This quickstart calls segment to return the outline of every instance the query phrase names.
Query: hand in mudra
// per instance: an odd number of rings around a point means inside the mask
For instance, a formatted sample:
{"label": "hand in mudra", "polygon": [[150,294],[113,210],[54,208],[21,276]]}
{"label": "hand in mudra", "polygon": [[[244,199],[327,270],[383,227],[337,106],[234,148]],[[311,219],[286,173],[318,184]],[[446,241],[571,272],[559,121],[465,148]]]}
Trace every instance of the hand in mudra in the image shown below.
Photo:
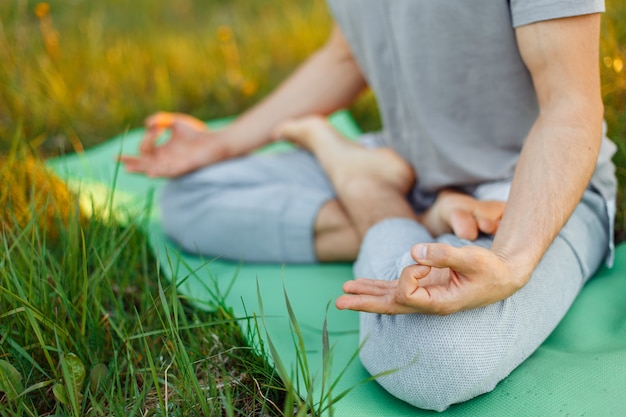
{"label": "hand in mudra", "polygon": [[406,267],[398,279],[389,281],[361,278],[346,282],[343,287],[344,294],[337,299],[336,306],[340,309],[347,309],[384,314],[400,314],[415,313],[445,315],[488,305],[507,298],[523,286],[529,277],[516,275],[515,270],[505,258],[488,249],[476,246],[468,246],[457,248],[441,243],[417,244],[412,248],[411,253],[417,264]]}
{"label": "hand in mudra", "polygon": [[[475,246],[454,247],[440,243],[416,244],[411,250],[411,254],[416,263],[403,269],[399,278],[391,281],[363,278],[347,281],[342,288],[346,294],[338,298],[336,305],[339,309],[347,309],[384,314],[400,314],[415,313],[444,315],[487,305],[501,300],[511,295],[525,283],[528,277],[516,275],[505,258],[490,250]],[[434,237],[447,233],[453,233],[462,239],[475,240],[479,233],[494,234],[497,230],[506,205],[502,201],[480,201],[470,196],[453,191],[446,190],[441,192],[432,207],[418,219]]]}
{"label": "hand in mudra", "polygon": [[[128,172],[141,173],[151,177],[177,177],[226,158],[228,154],[228,149],[222,137],[216,132],[211,132],[203,122],[189,115],[174,113],[159,112],[149,117],[146,121],[146,131],[139,148],[139,156],[122,155],[119,160],[125,165]],[[157,144],[157,140],[166,130],[170,130],[170,138],[161,145]]]}

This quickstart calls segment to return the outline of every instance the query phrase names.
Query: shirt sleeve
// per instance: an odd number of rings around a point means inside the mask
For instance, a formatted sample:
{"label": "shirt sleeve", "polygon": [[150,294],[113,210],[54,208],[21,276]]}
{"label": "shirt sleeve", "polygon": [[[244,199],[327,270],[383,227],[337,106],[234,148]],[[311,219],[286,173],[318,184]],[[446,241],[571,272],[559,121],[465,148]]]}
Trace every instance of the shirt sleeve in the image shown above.
{"label": "shirt sleeve", "polygon": [[605,8],[604,0],[510,0],[513,27],[517,27],[540,21],[582,15],[603,12]]}

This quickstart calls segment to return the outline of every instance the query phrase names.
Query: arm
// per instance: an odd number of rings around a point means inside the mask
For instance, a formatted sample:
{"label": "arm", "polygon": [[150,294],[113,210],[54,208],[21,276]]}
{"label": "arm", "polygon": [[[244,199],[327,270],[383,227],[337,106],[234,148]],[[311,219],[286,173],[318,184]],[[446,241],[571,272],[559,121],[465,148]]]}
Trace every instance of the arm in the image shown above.
{"label": "arm", "polygon": [[[600,15],[587,15],[538,23],[522,27],[517,30],[517,38],[522,57],[531,73],[539,101],[540,113],[528,136],[517,166],[507,207],[493,245],[492,250],[524,274],[518,277],[518,285],[523,285],[530,277],[531,273],[578,203],[593,173],[601,143],[603,108],[601,99],[598,60],[599,53],[598,46],[600,23]],[[532,245],[528,246],[527,235],[535,237]]]}
{"label": "arm", "polygon": [[[244,155],[270,142],[272,129],[281,121],[306,115],[317,114],[327,115],[352,103],[365,87],[366,83],[339,28],[336,25],[327,44],[313,55],[290,77],[277,88],[272,94],[245,113],[225,129],[214,132],[208,131],[198,120],[185,115],[168,113],[157,113],[146,120],[147,130],[138,157],[123,156],[121,160],[130,172],[139,172],[154,176],[177,176],[225,159]],[[157,139],[167,128],[172,132],[170,140],[162,146],[156,146]]]}
{"label": "arm", "polygon": [[337,300],[337,307],[392,314],[407,313],[447,314],[487,305],[507,298],[527,283],[534,269],[577,205],[593,172],[600,146],[603,106],[601,102],[598,63],[599,15],[588,15],[534,23],[517,29],[518,46],[532,76],[540,107],[539,115],[526,140],[515,172],[511,192],[491,250],[470,246],[455,248],[442,244],[417,244],[411,252],[418,265],[406,267],[398,280],[387,282],[368,280],[349,281],[343,286],[346,294]]}

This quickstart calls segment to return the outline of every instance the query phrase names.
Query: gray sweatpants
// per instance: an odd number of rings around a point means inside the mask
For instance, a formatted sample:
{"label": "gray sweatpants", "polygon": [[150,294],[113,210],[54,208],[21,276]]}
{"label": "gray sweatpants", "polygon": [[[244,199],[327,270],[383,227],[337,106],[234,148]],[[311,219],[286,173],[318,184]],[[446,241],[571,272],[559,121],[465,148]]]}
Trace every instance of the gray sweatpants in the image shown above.
{"label": "gray sweatpants", "polygon": [[[583,285],[604,260],[608,245],[609,221],[604,200],[592,191],[587,191],[573,215],[547,252],[527,285],[508,299],[488,306],[443,317],[417,314],[391,316],[361,313],[361,338],[366,341],[360,354],[362,363],[373,374],[397,368],[401,370],[377,380],[391,394],[420,408],[443,410],[453,403],[464,401],[491,390],[541,344],[561,320]],[[313,157],[304,150],[281,154],[256,155],[229,161],[198,171],[167,183],[162,198],[162,218],[166,233],[188,251],[238,260],[258,262],[314,262],[313,226],[319,208],[335,195],[330,182]],[[419,223],[405,219],[388,219],[371,228],[365,236],[354,270],[355,276],[391,280],[397,278],[405,266],[414,263],[408,251],[415,243],[439,241],[457,246],[473,244],[487,247],[491,246],[491,237],[484,236],[473,242],[461,240],[450,234],[433,239]],[[477,198],[506,198],[507,184],[489,184],[475,190]]]}

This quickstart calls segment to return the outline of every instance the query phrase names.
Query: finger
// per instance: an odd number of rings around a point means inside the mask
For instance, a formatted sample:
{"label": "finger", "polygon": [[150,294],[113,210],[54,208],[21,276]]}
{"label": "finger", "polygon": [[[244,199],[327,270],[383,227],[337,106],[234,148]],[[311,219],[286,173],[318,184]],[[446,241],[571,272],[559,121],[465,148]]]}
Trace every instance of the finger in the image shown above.
{"label": "finger", "polygon": [[411,265],[405,268],[404,268],[398,281],[396,296],[399,303],[405,305],[410,303],[410,299],[421,286],[420,281],[421,279],[426,278],[431,271],[431,267],[422,265]]}
{"label": "finger", "polygon": [[145,169],[145,175],[151,178],[155,178],[166,177],[170,178],[175,177],[175,167],[173,167],[171,161],[168,159],[163,159],[157,163],[148,165]]}
{"label": "finger", "polygon": [[174,120],[172,113],[160,112],[148,117],[145,122],[146,128],[145,134],[139,147],[141,153],[152,153],[156,145],[158,139],[166,129],[170,128]]}
{"label": "finger", "polygon": [[478,237],[478,224],[471,212],[463,209],[457,209],[452,212],[450,218],[450,225],[454,234],[461,239],[474,240]]}
{"label": "finger", "polygon": [[388,281],[368,279],[359,279],[355,280],[347,281],[342,288],[345,293],[350,294],[382,295],[394,291],[397,285],[397,280],[392,281]]}
{"label": "finger", "polygon": [[173,122],[175,118],[175,114],[168,112],[158,112],[146,118],[144,123],[147,128],[156,127],[168,128]]}
{"label": "finger", "polygon": [[474,215],[477,220],[478,226],[481,232],[488,234],[495,234],[499,226],[500,220],[502,217],[506,204],[500,201],[482,201],[477,204],[474,211]]}
{"label": "finger", "polygon": [[435,268],[427,267],[431,269],[430,270],[427,275],[420,279],[419,280],[419,286],[423,287],[437,285],[443,285],[447,284],[450,280],[450,270],[447,268]]}
{"label": "finger", "polygon": [[425,287],[419,287],[411,297],[410,303],[399,303],[397,295],[392,293],[379,296],[358,294],[348,294],[338,297],[335,303],[336,307],[341,310],[348,309],[358,311],[389,315],[402,314],[415,314],[413,313],[445,315],[461,310],[461,307],[455,307],[452,303],[440,301],[446,298],[439,295],[443,286],[434,286],[429,290]]}
{"label": "finger", "polygon": [[172,118],[173,116],[174,121],[180,121],[185,123],[191,126],[197,130],[209,130],[209,129],[206,123],[199,119],[190,115],[182,113],[172,113]]}
{"label": "finger", "polygon": [[124,165],[127,172],[136,173],[144,173],[147,165],[143,157],[137,157],[124,155],[120,155],[117,160]]}
{"label": "finger", "polygon": [[[395,295],[395,299],[396,303],[409,309],[413,312],[417,312],[425,314],[447,315],[462,309],[465,301],[462,296],[462,291],[458,291],[458,287],[450,280],[450,269],[434,269],[420,265],[414,265],[404,269],[399,280],[398,289]],[[439,279],[432,279],[433,283],[425,284],[432,275],[440,275]],[[444,274],[448,278],[442,279]]]}
{"label": "finger", "polygon": [[127,172],[132,173],[141,173],[149,177],[168,177],[173,176],[170,174],[171,166],[166,160],[158,160],[157,157],[144,155],[138,157],[121,155],[117,160],[124,164]]}
{"label": "finger", "polygon": [[484,249],[471,246],[456,248],[447,244],[437,243],[431,243],[427,244],[417,244],[411,250],[412,257],[420,264],[437,268],[449,268],[457,272],[467,274],[479,271],[484,264],[484,260],[481,254]]}
{"label": "finger", "polygon": [[478,229],[483,233],[492,235],[496,233],[499,226],[500,222],[499,220],[495,220],[484,218],[479,218],[476,220],[478,225]]}
{"label": "finger", "polygon": [[506,203],[499,201],[478,201],[474,206],[473,211],[473,215],[478,218],[484,218],[493,220],[497,220],[501,218],[506,207]]}
{"label": "finger", "polygon": [[413,311],[406,307],[398,305],[394,303],[391,294],[383,296],[359,295],[348,294],[340,296],[336,301],[335,304],[338,309],[343,310],[347,309],[351,310],[389,315],[396,314],[409,313]]}
{"label": "finger", "polygon": [[410,304],[416,312],[424,314],[431,314],[443,316],[455,313],[465,309],[465,300],[461,291],[454,291],[450,285],[434,285],[430,286],[419,287],[411,297]]}
{"label": "finger", "polygon": [[139,146],[140,153],[145,154],[149,154],[154,152],[158,138],[161,136],[166,129],[163,127],[158,126],[154,126],[146,129],[144,136]]}

